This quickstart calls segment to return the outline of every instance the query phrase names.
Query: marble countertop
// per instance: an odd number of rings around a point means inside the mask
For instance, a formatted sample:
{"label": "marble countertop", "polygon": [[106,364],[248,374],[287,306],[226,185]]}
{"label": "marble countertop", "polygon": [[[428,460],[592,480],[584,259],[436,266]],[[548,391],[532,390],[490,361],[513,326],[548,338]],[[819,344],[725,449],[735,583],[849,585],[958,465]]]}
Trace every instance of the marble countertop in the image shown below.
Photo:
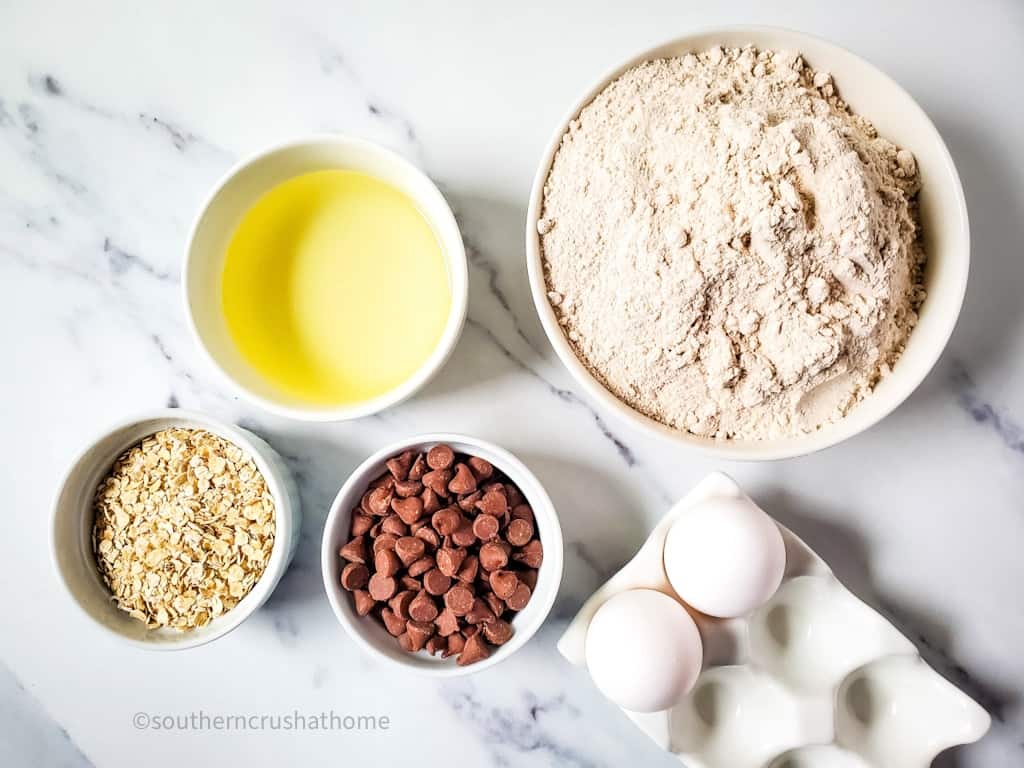
{"label": "marble countertop", "polygon": [[[1024,527],[1024,258],[1024,103],[1017,92],[1024,63],[1024,6],[1016,2],[819,4],[809,0],[771,9],[751,0],[720,7],[692,2],[513,4],[288,2],[69,3],[16,0],[0,4],[0,283],[5,291],[0,336],[5,354],[0,480],[10,493],[0,547],[4,616],[0,644],[0,753],[11,766],[335,765],[341,762],[420,766],[460,757],[460,765],[548,766],[674,765],[554,651],[555,640],[584,597],[629,557],[670,503],[712,469],[723,469],[830,562],[839,577],[905,632],[934,666],[993,713],[993,731],[980,743],[944,754],[936,764],[980,768],[1024,763],[1023,557]],[[878,427],[840,446],[806,458],[770,464],[730,465],[649,438],[601,415],[574,387],[544,338],[526,286],[522,231],[529,185],[549,132],[578,93],[600,72],[636,50],[695,27],[724,23],[766,23],[803,29],[846,45],[894,75],[929,112],[949,144],[964,182],[972,222],[972,276],[962,320],[944,357],[916,394]],[[198,355],[185,329],[178,275],[187,227],[209,187],[234,160],[269,143],[315,131],[342,131],[378,140],[414,160],[438,182],[458,213],[471,259],[469,322],[449,364],[421,394],[399,408],[354,423],[307,425],[274,418],[234,398]],[[207,647],[178,654],[150,654],[122,646],[93,631],[60,590],[48,557],[48,509],[59,475],[83,443],[105,424],[137,411],[169,404],[200,409],[251,427],[281,451],[300,481],[306,519],[297,559],[270,602],[238,631]],[[510,661],[466,680],[439,682],[406,677],[369,661],[341,632],[322,593],[318,541],[329,502],[353,466],[387,440],[432,430],[463,431],[498,442],[520,455],[544,481],[560,512],[567,541],[565,582],[553,615],[536,638]],[[161,732],[133,727],[133,715],[338,714],[387,716],[391,727],[373,732]]]}

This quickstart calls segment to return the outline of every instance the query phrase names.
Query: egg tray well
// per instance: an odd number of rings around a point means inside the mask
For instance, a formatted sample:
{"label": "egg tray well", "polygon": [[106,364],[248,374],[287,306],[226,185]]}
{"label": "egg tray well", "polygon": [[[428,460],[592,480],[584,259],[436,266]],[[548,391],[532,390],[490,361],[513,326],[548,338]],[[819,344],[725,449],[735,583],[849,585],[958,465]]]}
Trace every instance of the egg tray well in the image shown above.
{"label": "egg tray well", "polygon": [[[766,603],[745,618],[715,619],[685,606],[698,625],[704,646],[703,668],[694,687],[670,709],[651,713],[624,712],[652,739],[691,768],[927,768],[942,749],[979,740],[991,726],[988,713],[924,662],[913,644],[889,622],[846,589],[819,556],[789,530],[776,522],[784,539],[787,561],[782,585]],[[664,541],[672,524],[687,508],[711,498],[745,496],[739,486],[725,474],[710,474],[664,516],[634,558],[586,601],[558,643],[559,650],[573,665],[584,666],[587,628],[597,609],[609,598],[628,589],[656,589],[683,603],[670,585],[663,566]]]}

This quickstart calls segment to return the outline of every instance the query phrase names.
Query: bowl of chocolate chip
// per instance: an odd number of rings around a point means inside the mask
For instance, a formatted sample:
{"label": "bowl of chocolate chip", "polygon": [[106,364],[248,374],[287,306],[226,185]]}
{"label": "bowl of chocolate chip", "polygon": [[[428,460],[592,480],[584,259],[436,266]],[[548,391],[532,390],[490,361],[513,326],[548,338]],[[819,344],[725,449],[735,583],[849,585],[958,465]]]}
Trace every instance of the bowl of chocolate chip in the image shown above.
{"label": "bowl of chocolate chip", "polygon": [[526,466],[507,451],[485,441],[461,435],[435,434],[414,437],[382,448],[359,466],[339,491],[326,521],[322,545],[322,568],[326,591],[336,617],[355,642],[377,658],[427,675],[449,677],[483,670],[510,656],[536,632],[551,609],[561,581],[563,561],[562,534],[555,510],[545,490]]}

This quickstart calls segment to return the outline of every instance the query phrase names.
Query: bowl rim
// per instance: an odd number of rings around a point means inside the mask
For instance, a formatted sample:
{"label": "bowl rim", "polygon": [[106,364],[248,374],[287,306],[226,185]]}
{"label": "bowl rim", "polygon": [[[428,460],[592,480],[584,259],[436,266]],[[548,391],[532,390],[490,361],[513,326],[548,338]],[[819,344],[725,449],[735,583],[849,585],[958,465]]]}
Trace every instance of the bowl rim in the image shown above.
{"label": "bowl rim", "polygon": [[[564,567],[564,540],[557,512],[544,486],[532,471],[512,453],[486,440],[458,433],[424,433],[393,441],[371,454],[350,473],[333,500],[323,528],[321,544],[321,568],[324,587],[334,616],[348,635],[364,652],[394,668],[433,678],[454,678],[483,671],[510,657],[526,645],[548,618],[561,586]],[[531,625],[523,631],[517,631],[511,640],[482,661],[463,667],[452,664],[421,665],[385,654],[359,630],[357,622],[373,620],[368,617],[350,616],[340,605],[350,598],[330,574],[338,556],[331,544],[332,535],[343,516],[350,512],[341,504],[357,487],[369,482],[371,471],[387,459],[411,447],[430,443],[463,444],[481,450],[497,458],[491,463],[508,475],[508,468],[529,480],[535,488],[528,499],[536,517],[543,516],[550,524],[550,528],[541,538],[544,549],[544,560],[541,567],[554,573],[549,590],[542,594],[534,593],[530,599],[540,600],[540,609]]]}
{"label": "bowl rim", "polygon": [[[193,219],[187,235],[181,277],[181,293],[188,329],[194,343],[207,363],[244,399],[275,415],[307,422],[335,422],[352,420],[376,413],[403,402],[425,386],[443,367],[453,352],[463,329],[468,309],[468,262],[460,227],[448,201],[433,180],[420,168],[397,152],[374,142],[348,134],[321,132],[277,142],[242,158],[225,171],[204,198]],[[190,276],[195,254],[194,243],[208,211],[222,191],[242,172],[274,155],[317,145],[338,145],[357,152],[376,155],[396,164],[407,174],[421,183],[437,205],[435,214],[418,207],[434,231],[443,250],[451,288],[451,304],[445,327],[432,352],[409,378],[390,390],[367,400],[340,406],[290,405],[265,397],[246,386],[227,371],[210,350],[195,320],[190,293]],[[442,233],[442,226],[456,234],[449,243]]]}
{"label": "bowl rim", "polygon": [[[534,305],[549,342],[575,381],[586,394],[619,420],[659,439],[695,449],[710,457],[742,461],[772,461],[802,456],[832,447],[873,427],[903,403],[918,387],[935,366],[954,331],[966,294],[970,257],[970,227],[963,186],[951,154],[934,123],[909,92],[885,72],[847,48],[822,37],[786,27],[735,24],[702,26],[650,46],[610,67],[584,89],[558,123],[546,145],[537,167],[531,189],[525,225],[527,273]],[[847,417],[805,435],[761,441],[736,441],[702,437],[666,425],[627,405],[603,385],[576,355],[563,333],[548,299],[537,223],[540,217],[544,188],[555,155],[571,121],[608,85],[627,70],[643,62],[669,55],[679,55],[679,48],[694,45],[700,37],[746,34],[759,37],[779,36],[808,42],[852,59],[888,83],[905,103],[906,109],[914,111],[931,134],[929,139],[939,151],[955,200],[962,249],[958,262],[944,266],[958,280],[956,303],[937,325],[934,345],[919,363],[919,369],[866,422],[855,428],[842,426],[850,423]],[[785,44],[750,41],[760,47],[785,47]]]}
{"label": "bowl rim", "polygon": [[[147,651],[162,652],[181,651],[206,645],[231,633],[258,610],[270,596],[287,570],[291,559],[290,544],[296,537],[297,527],[301,526],[300,510],[289,489],[291,478],[280,474],[284,467],[274,467],[263,454],[269,448],[279,458],[270,445],[246,429],[194,410],[174,408],[149,410],[109,423],[86,442],[68,463],[62,473],[50,506],[49,536],[49,552],[52,568],[65,594],[78,612],[105,634],[125,644]],[[119,631],[91,614],[78,600],[63,568],[59,554],[58,527],[62,498],[72,475],[96,446],[116,433],[148,422],[166,419],[177,421],[184,427],[205,429],[227,440],[243,450],[251,457],[262,475],[275,502],[275,540],[270,559],[263,573],[236,607],[219,617],[227,619],[216,631],[200,635],[182,632],[180,637],[166,636],[158,643],[134,638]],[[139,441],[135,440],[127,445],[121,452]]]}

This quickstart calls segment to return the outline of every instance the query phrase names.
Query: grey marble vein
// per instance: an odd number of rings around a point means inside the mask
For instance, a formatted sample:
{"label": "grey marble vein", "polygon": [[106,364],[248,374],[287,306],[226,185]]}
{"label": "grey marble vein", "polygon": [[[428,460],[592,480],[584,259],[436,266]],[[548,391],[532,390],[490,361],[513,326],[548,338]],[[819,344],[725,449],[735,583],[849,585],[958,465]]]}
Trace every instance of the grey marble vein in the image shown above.
{"label": "grey marble vein", "polygon": [[167,137],[176,150],[183,152],[190,148],[201,148],[216,155],[230,157],[231,153],[208,139],[165,116],[156,115],[146,110],[139,110],[135,112],[118,110],[83,98],[71,92],[59,78],[49,72],[41,75],[33,75],[29,77],[30,88],[41,97],[59,101],[70,107],[99,118],[120,123],[126,126],[138,125],[146,132],[157,132]]}
{"label": "grey marble vein", "polygon": [[156,130],[166,135],[178,151],[183,152],[193,146],[204,143],[201,137],[169,120],[140,111],[138,118],[143,127],[148,131]]}
{"label": "grey marble vein", "polygon": [[51,180],[59,187],[68,192],[74,197],[81,198],[89,192],[89,187],[85,182],[54,164],[49,151],[44,141],[45,134],[42,115],[35,104],[23,101],[16,106],[21,128],[21,138],[27,146],[26,155],[43,176]]}
{"label": "grey marble vein", "polygon": [[176,274],[159,269],[137,254],[120,247],[112,241],[110,237],[105,237],[103,243],[103,252],[107,254],[110,271],[116,276],[120,276],[127,272],[134,267],[159,281],[165,281],[177,284],[178,279]]}
{"label": "grey marble vein", "polygon": [[990,427],[1006,447],[1015,452],[1024,454],[1024,428],[1006,411],[984,400],[978,392],[978,388],[966,367],[959,361],[952,364],[952,381],[959,405],[966,411],[976,423]]}
{"label": "grey marble vein", "polygon": [[509,318],[516,333],[534,355],[539,356],[539,352],[524,332],[507,296],[499,283],[499,270],[497,265],[484,255],[483,251],[477,247],[464,235],[463,239],[465,243],[467,258],[470,264],[482,270],[486,274],[488,291],[493,296]]}
{"label": "grey marble vein", "polygon": [[92,763],[73,741],[65,729],[52,719],[32,694],[28,692],[6,665],[0,663],[0,763],[13,768],[91,768]]}
{"label": "grey marble vein", "polygon": [[587,768],[601,764],[559,739],[556,731],[545,724],[546,717],[553,713],[563,714],[573,719],[578,718],[580,714],[561,696],[543,700],[528,692],[522,692],[516,707],[501,707],[491,705],[477,694],[474,686],[469,682],[447,684],[440,687],[440,695],[445,702],[462,721],[471,726],[489,753],[495,766],[510,766],[514,757],[529,754],[544,760],[549,764]]}
{"label": "grey marble vein", "polygon": [[600,432],[614,447],[617,454],[630,468],[637,466],[638,462],[632,450],[612,432],[600,414],[571,391],[557,386],[550,382],[535,369],[522,360],[503,344],[489,328],[470,316],[466,321],[467,325],[475,329],[499,350],[504,357],[545,386],[549,392],[564,402],[581,407],[588,412]]}
{"label": "grey marble vein", "polygon": [[421,156],[423,148],[418,139],[416,130],[412,120],[391,107],[383,105],[381,101],[373,97],[363,80],[348,62],[345,56],[336,50],[325,46],[320,58],[320,70],[328,78],[343,77],[366,105],[366,110],[371,117],[398,128],[399,133],[417,154]]}

